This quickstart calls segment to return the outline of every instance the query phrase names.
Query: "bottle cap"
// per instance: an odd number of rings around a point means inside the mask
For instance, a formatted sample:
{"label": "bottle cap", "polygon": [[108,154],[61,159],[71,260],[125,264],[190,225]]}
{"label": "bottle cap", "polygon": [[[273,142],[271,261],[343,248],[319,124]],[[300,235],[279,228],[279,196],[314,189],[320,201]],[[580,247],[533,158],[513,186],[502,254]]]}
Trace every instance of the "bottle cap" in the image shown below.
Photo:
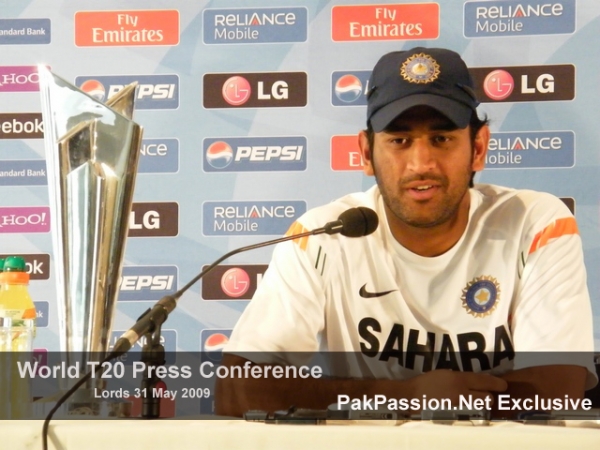
{"label": "bottle cap", "polygon": [[4,264],[4,260],[5,262],[4,258],[0,258],[0,272],[4,271],[3,270]]}
{"label": "bottle cap", "polygon": [[17,256],[8,256],[4,261],[3,271],[8,272],[25,272],[25,261],[23,257]]}
{"label": "bottle cap", "polygon": [[16,256],[10,256],[4,259],[4,271],[0,273],[0,283],[13,284],[28,284],[30,279],[29,274],[25,270],[25,261],[22,257]]}

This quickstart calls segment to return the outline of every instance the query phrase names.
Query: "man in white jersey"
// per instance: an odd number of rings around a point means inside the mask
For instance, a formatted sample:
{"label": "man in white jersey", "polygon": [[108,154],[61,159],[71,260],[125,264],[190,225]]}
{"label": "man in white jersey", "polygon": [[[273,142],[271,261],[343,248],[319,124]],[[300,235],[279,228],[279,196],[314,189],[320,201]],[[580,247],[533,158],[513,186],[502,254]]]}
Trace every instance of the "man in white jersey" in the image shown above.
{"label": "man in white jersey", "polygon": [[417,48],[383,55],[373,70],[369,85],[366,129],[358,137],[366,174],[376,177],[377,185],[366,192],[351,194],[306,213],[290,228],[288,235],[314,229],[336,219],[346,209],[363,205],[377,212],[380,224],[375,232],[363,238],[322,235],[282,243],[275,248],[271,264],[255,294],[233,331],[222,363],[228,367],[271,363],[302,364],[301,356],[319,352],[346,352],[345,362],[330,367],[330,378],[291,379],[268,377],[217,380],[216,413],[238,416],[251,409],[274,410],[295,406],[322,409],[337,401],[340,395],[356,398],[384,395],[390,398],[448,398],[457,403],[460,396],[485,399],[504,392],[517,397],[579,398],[596,383],[593,361],[592,317],[580,238],[574,217],[560,199],[545,193],[473,183],[474,173],[483,169],[490,133],[486,120],[479,119],[473,84],[466,65],[457,53],[445,49]]}

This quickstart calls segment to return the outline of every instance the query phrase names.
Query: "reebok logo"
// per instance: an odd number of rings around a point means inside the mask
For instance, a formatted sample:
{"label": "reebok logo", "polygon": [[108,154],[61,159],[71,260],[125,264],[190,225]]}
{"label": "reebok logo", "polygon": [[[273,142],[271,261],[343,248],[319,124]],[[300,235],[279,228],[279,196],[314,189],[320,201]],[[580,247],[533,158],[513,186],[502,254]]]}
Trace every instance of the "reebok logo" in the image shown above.
{"label": "reebok logo", "polygon": [[359,295],[363,298],[374,298],[384,296],[392,292],[397,291],[397,289],[379,292],[371,292],[367,291],[366,287],[366,283],[360,289],[359,291]]}

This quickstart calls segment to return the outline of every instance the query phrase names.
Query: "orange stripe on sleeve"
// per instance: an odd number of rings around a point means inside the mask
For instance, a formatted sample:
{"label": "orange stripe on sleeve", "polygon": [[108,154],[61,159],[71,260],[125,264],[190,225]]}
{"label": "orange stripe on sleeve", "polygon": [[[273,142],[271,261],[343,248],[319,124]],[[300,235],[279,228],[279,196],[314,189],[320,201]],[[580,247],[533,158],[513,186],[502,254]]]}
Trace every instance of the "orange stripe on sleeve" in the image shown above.
{"label": "orange stripe on sleeve", "polygon": [[[289,228],[285,235],[286,236],[291,236],[291,235],[303,233],[309,231],[300,224],[299,222],[294,222]],[[295,239],[292,241],[297,244],[302,250],[306,250],[308,242],[308,236],[303,237]]]}
{"label": "orange stripe on sleeve", "polygon": [[562,236],[574,234],[579,234],[577,224],[574,217],[568,217],[566,218],[558,219],[553,223],[549,225],[541,231],[537,233],[533,240],[528,253],[530,254],[543,247],[548,244],[551,240]]}

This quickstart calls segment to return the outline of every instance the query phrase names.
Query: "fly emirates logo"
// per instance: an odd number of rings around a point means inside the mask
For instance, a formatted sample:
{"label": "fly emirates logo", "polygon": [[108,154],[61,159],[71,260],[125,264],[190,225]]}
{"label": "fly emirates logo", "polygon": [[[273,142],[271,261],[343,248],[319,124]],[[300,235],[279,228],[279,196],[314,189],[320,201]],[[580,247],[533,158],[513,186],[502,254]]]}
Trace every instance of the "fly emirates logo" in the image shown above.
{"label": "fly emirates logo", "polygon": [[341,6],[332,7],[332,39],[337,42],[350,41],[395,40],[428,39],[437,39],[439,35],[439,5],[435,3],[422,3],[418,4],[376,5]]}
{"label": "fly emirates logo", "polygon": [[150,46],[177,45],[179,41],[179,12],[175,10],[140,10],[136,11],[80,11],[75,14],[75,42],[77,46],[84,47],[107,46]]}

